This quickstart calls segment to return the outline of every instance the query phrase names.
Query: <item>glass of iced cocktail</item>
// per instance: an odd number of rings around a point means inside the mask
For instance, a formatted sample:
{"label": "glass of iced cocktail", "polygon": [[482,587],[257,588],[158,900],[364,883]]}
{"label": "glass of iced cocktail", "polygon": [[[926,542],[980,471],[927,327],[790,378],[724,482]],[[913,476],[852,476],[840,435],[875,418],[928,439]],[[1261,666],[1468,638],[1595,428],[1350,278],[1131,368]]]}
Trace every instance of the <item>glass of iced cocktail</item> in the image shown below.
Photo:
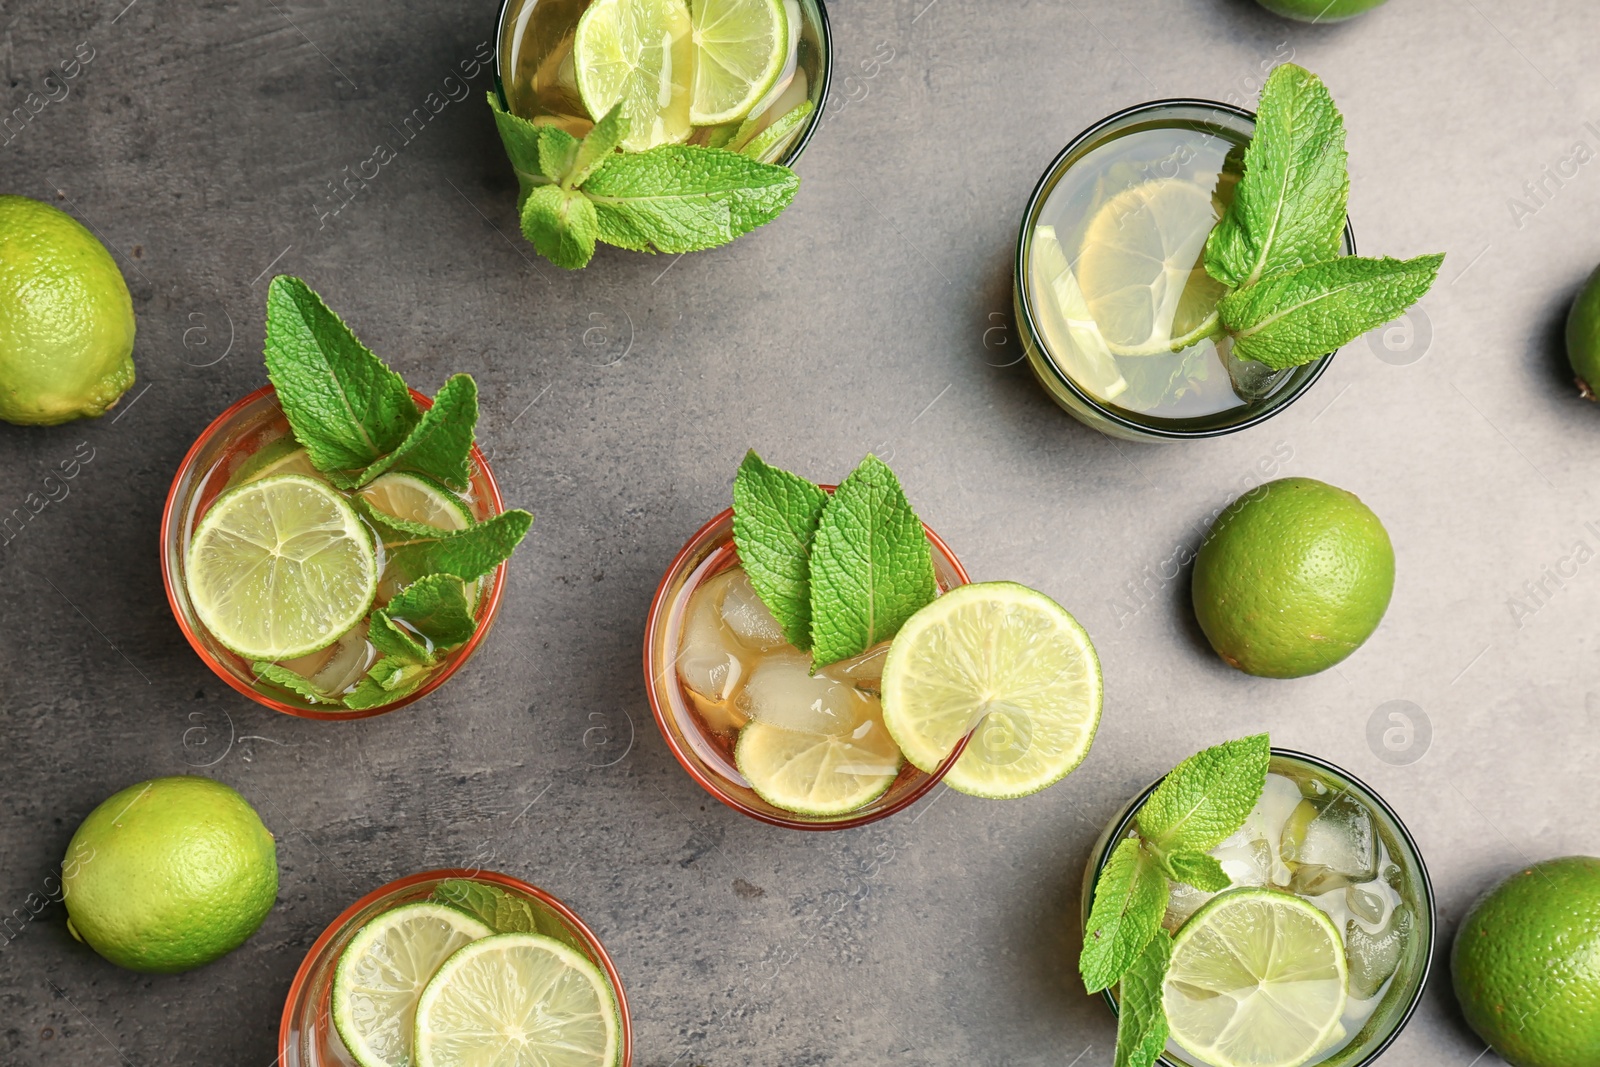
{"label": "glass of iced cocktail", "polygon": [[702,526],[672,561],[654,599],[647,622],[644,664],[651,708],[668,745],[691,776],[720,801],[749,816],[790,829],[840,829],[869,823],[907,808],[942,780],[963,792],[993,798],[1025,795],[1054,783],[1077,766],[1089,749],[1100,712],[1100,668],[1086,634],[1066,612],[1043,595],[1010,583],[973,584],[950,548],[912,512],[888,467],[870,456],[841,486],[819,486],[767,465],[751,452],[735,481],[734,506]]}
{"label": "glass of iced cocktail", "polygon": [[325,929],[306,955],[291,985],[280,1025],[280,1063],[285,1067],[451,1067],[488,1062],[569,1067],[628,1067],[631,1061],[631,1026],[627,1001],[616,969],[599,940],[569,908],[545,891],[506,875],[479,870],[442,870],[419,873],[387,884],[352,904]]}
{"label": "glass of iced cocktail", "polygon": [[1242,430],[1278,413],[1312,387],[1341,345],[1401,314],[1432,285],[1442,256],[1407,259],[1358,259],[1346,212],[1348,185],[1342,118],[1319,78],[1288,63],[1269,76],[1258,114],[1204,99],[1150,102],[1110,115],[1074,138],[1049,166],[1026,206],[1014,264],[1014,306],[1024,350],[1035,376],[1058,404],[1094,429],[1129,440],[1160,441],[1208,437]]}
{"label": "glass of iced cocktail", "polygon": [[178,469],[162,517],[162,566],[169,602],[184,634],[201,658],[229,685],[269,708],[304,717],[334,719],[375,715],[415,701],[443,684],[478,648],[499,607],[506,559],[527,531],[531,516],[504,508],[493,474],[473,441],[477,391],[468,376],[455,376],[432,400],[412,390],[363,347],[301,281],[278,278],[269,297],[268,362],[274,381],[231,406],[201,434]]}
{"label": "glass of iced cocktail", "polygon": [[[1167,823],[1173,796],[1156,797],[1167,777],[1139,793],[1111,821],[1095,846],[1085,872],[1082,911],[1087,941],[1118,936],[1095,911],[1097,903],[1139,898],[1138,879],[1119,878],[1118,868],[1142,868],[1155,882],[1145,883],[1157,901],[1159,955],[1170,958],[1164,978],[1134,969],[1103,989],[1112,1010],[1122,1013],[1132,994],[1139,1019],[1119,1019],[1119,1043],[1143,1038],[1171,1067],[1225,1067],[1300,1064],[1354,1067],[1372,1062],[1392,1042],[1416,1009],[1431,965],[1437,917],[1429,874],[1413,839],[1395,812],[1365,784],[1333,764],[1302,753],[1268,747],[1259,739],[1265,774],[1248,817],[1206,852],[1220,873],[1217,882],[1198,888],[1207,878],[1169,842],[1147,812],[1151,804],[1164,810],[1155,822]],[[1206,801],[1191,792],[1181,805],[1206,820]],[[1210,776],[1212,785],[1226,778],[1214,761],[1189,780]],[[1173,779],[1227,746],[1220,746],[1181,764]],[[1166,1016],[1160,1032],[1147,1025],[1153,1004]]]}

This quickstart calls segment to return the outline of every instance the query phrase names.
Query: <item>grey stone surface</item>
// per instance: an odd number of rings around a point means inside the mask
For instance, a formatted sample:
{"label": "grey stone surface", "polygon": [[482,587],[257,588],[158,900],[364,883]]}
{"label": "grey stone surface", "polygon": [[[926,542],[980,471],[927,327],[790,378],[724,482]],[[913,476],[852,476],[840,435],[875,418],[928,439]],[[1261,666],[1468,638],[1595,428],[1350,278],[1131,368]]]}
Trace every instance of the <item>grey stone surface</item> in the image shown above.
{"label": "grey stone surface", "polygon": [[[93,462],[0,553],[0,913],[45,890],[75,825],[100,799],[136,779],[195,770],[242,789],[280,838],[282,896],[257,937],[219,964],[176,978],[120,972],[68,938],[59,904],[0,944],[0,1060],[7,1064],[271,1064],[284,993],[306,947],[341,908],[384,881],[423,868],[481,862],[542,885],[574,906],[613,951],[634,1006],[639,1064],[1111,1064],[1113,1019],[1076,984],[1078,882],[1091,840],[1128,795],[1193,749],[1260,728],[1368,778],[1410,823],[1434,871],[1446,939],[1475,895],[1528,860],[1600,850],[1591,790],[1600,714],[1592,617],[1600,586],[1600,506],[1591,481],[1600,413],[1575,399],[1557,343],[1565,304],[1600,256],[1600,163],[1575,164],[1536,201],[1523,189],[1600,139],[1590,6],[1575,0],[1402,0],[1338,28],[1287,24],[1242,0],[886,0],[834,4],[839,96],[800,166],[804,188],[784,219],[730,248],[677,260],[608,252],[574,276],[539,262],[516,234],[515,191],[480,93],[446,107],[342,213],[319,221],[329,191],[492,34],[489,5],[265,0],[6,0],[0,19],[7,110],[85,42],[94,58],[0,153],[0,189],[59,203],[115,248],[139,312],[138,385],[110,418],[46,430],[0,426],[0,511],[22,505],[47,470],[88,441]],[[1106,665],[1106,717],[1091,757],[1068,781],[1030,800],[992,804],[942,792],[913,812],[855,833],[780,833],[719,807],[672,761],[649,716],[638,662],[645,609],[666,562],[702,520],[725,505],[736,461],[748,446],[819,480],[840,475],[869,448],[891,458],[919,508],[979,578],[1011,578],[1049,591],[1088,625]],[[1366,253],[1449,252],[1441,282],[1424,303],[1432,345],[1385,361],[1364,341],[1349,346],[1309,397],[1270,424],[1215,442],[1159,448],[1110,443],[1060,413],[1030,379],[1009,331],[1009,262],[1025,196],[1062,143],[1104,113],[1157,96],[1249,97],[1265,62],[1290,56],[1324,75],[1350,120],[1354,221]],[[168,611],[156,559],[159,514],[174,468],[195,436],[226,404],[265,381],[259,356],[266,277],[301,273],[419,388],[469,370],[483,389],[482,435],[510,501],[538,514],[494,632],[469,667],[427,702],[364,723],[310,723],[264,711],[219,683],[189,649]],[[1187,576],[1150,580],[1144,601],[1126,592],[1200,535],[1211,512],[1268,472],[1319,477],[1358,492],[1385,519],[1399,552],[1397,596],[1376,638],[1338,669],[1298,682],[1250,680],[1211,656],[1186,609]],[[1420,1014],[1384,1060],[1395,1067],[1471,1062],[1480,1051],[1437,973]],[[1398,698],[1430,716],[1432,748],[1410,766],[1387,763],[1367,744],[1369,718]]]}

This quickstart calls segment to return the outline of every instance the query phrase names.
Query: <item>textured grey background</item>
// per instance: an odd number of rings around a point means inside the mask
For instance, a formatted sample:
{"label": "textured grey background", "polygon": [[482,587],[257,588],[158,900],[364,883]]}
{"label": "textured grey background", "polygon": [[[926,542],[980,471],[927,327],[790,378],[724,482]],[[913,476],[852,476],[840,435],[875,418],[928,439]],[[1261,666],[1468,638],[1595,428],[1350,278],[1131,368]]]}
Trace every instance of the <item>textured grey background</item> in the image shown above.
{"label": "textured grey background", "polygon": [[[1600,502],[1593,490],[1600,412],[1576,400],[1557,341],[1566,303],[1600,255],[1600,162],[1576,163],[1536,201],[1522,187],[1600,145],[1591,6],[1578,0],[1398,0],[1350,25],[1311,28],[1277,20],[1245,0],[889,0],[834,4],[837,100],[800,166],[805,185],[785,218],[733,247],[676,261],[608,251],[575,276],[539,262],[515,233],[514,188],[480,95],[449,105],[336,217],[327,191],[492,34],[488,5],[267,0],[5,0],[0,27],[8,110],[83,41],[94,58],[0,153],[0,189],[53,201],[94,227],[117,252],[139,312],[138,383],[112,417],[53,429],[0,428],[0,511],[17,507],[84,440],[95,459],[0,555],[0,914],[44,891],[77,822],[108,793],[145,777],[199,770],[242,789],[279,837],[282,894],[258,936],[219,964],[176,978],[120,972],[68,938],[59,904],[0,944],[0,1060],[7,1064],[271,1064],[284,994],[306,948],[334,914],[379,883],[419,869],[478,862],[547,886],[592,924],[615,956],[633,1003],[639,1064],[1111,1064],[1112,1017],[1076,983],[1078,880],[1092,838],[1125,797],[1197,747],[1259,729],[1366,776],[1411,824],[1433,869],[1447,937],[1476,893],[1527,860],[1600,850],[1592,789],[1600,713],[1592,616],[1600,585]],[[891,458],[920,510],[981,579],[1014,579],[1049,591],[1088,625],[1106,666],[1106,716],[1091,757],[1072,778],[1031,800],[990,804],[941,791],[915,811],[855,833],[781,833],[719,807],[672,761],[647,712],[639,661],[644,612],[666,562],[703,519],[725,505],[736,461],[748,446],[817,479],[837,478],[870,448]],[[1247,99],[1266,64],[1290,56],[1324,75],[1350,121],[1353,220],[1366,253],[1450,253],[1425,309],[1433,340],[1381,359],[1365,341],[1349,346],[1310,396],[1267,425],[1219,441],[1162,448],[1112,444],[1059,412],[1029,378],[1009,329],[1010,257],[1025,196],[1064,141],[1111,110],[1163,95]],[[510,501],[537,513],[494,632],[466,671],[426,702],[364,723],[311,723],[264,711],[215,680],[184,642],[165,602],[156,556],[159,511],[180,456],[215,413],[265,380],[259,355],[268,268],[302,274],[419,388],[469,370],[483,389],[482,435]],[[1209,515],[1264,472],[1315,476],[1356,491],[1385,519],[1399,553],[1399,588],[1382,630],[1341,668],[1301,682],[1250,680],[1211,656],[1186,610],[1187,576],[1158,577],[1178,546],[1197,543]],[[1468,1064],[1481,1052],[1439,977],[1386,1064]],[[1432,748],[1409,767],[1382,762],[1367,741],[1368,720],[1389,700],[1411,700],[1432,720]]]}

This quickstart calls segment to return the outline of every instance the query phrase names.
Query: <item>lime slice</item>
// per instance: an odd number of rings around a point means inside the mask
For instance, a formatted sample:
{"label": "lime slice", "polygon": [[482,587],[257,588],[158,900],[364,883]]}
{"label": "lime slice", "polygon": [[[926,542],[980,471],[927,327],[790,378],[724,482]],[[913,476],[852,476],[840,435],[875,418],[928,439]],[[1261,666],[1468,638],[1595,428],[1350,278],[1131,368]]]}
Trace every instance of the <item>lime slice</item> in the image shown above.
{"label": "lime slice", "polygon": [[903,757],[884,725],[878,702],[859,694],[849,699],[853,713],[825,730],[801,730],[753,719],[740,730],[735,750],[736,767],[759,796],[776,807],[807,816],[831,817],[857,810],[883,795],[897,778]]}
{"label": "lime slice", "polygon": [[1102,681],[1099,660],[1086,632],[1069,613],[1043,594],[1014,583],[998,582],[959,586],[918,611],[896,634],[885,664],[882,685],[884,721],[908,760],[930,774],[970,730],[974,736],[944,781],[960,792],[996,799],[1026,796],[1057,782],[1080,764],[1090,748],[1101,715]]}
{"label": "lime slice", "polygon": [[409,1067],[417,1002],[429,980],[447,959],[467,944],[493,934],[492,929],[471,915],[443,904],[424,902],[401,906],[377,916],[358,932],[341,954],[334,974],[330,1012],[340,1039],[362,1067]]}
{"label": "lime slice", "polygon": [[1035,289],[1040,294],[1039,309],[1042,328],[1051,345],[1051,355],[1057,358],[1074,381],[1102,400],[1111,401],[1129,387],[1090,311],[1053,226],[1041,225],[1035,229],[1031,250]]}
{"label": "lime slice", "polygon": [[622,148],[640,152],[656,146],[685,141],[691,133],[690,90],[693,56],[689,10],[684,0],[596,0],[583,14],[576,27],[573,52],[580,96],[591,117],[598,121],[621,101],[629,132]]}
{"label": "lime slice", "polygon": [[359,491],[359,495],[377,510],[393,517],[452,531],[464,530],[474,524],[470,510],[460,498],[440,484],[420,475],[411,473],[386,473]]}
{"label": "lime slice", "polygon": [[690,109],[691,122],[698,127],[742,120],[776,83],[788,59],[790,30],[783,0],[696,0],[691,17],[695,62]]}
{"label": "lime slice", "polygon": [[291,473],[317,477],[318,473],[312,464],[306,451],[290,434],[279,438],[253,454],[239,467],[228,483],[229,488],[275,474]]}
{"label": "lime slice", "polygon": [[605,976],[590,960],[555,940],[538,934],[508,933],[476,941],[457,952],[438,971],[421,996],[416,1015],[415,1060],[417,1067],[612,1067],[618,1056],[620,1029],[616,1004]]}
{"label": "lime slice", "polygon": [[246,659],[268,661],[295,659],[328,646],[363,619],[373,603],[378,579],[374,546],[369,533],[349,503],[324,483],[302,475],[278,474],[248,483],[221,495],[201,520],[187,553],[186,588],[200,620],[221,643]]}
{"label": "lime slice", "polygon": [[1216,307],[1225,289],[1206,274],[1201,263],[1206,241],[1218,218],[1210,192],[1187,180],[1161,179],[1126,188],[1101,206],[1086,230],[1075,273],[1089,311],[1112,353],[1124,356],[1158,355],[1182,350],[1213,332],[1217,323]]}
{"label": "lime slice", "polygon": [[1344,1013],[1348,981],[1346,957],[1338,931],[1325,913],[1298,897],[1271,889],[1246,888],[1225,892],[1207,903],[1177,932],[1163,989],[1163,1004],[1173,1040],[1202,1062],[1218,1067],[1298,1067],[1327,1047]]}

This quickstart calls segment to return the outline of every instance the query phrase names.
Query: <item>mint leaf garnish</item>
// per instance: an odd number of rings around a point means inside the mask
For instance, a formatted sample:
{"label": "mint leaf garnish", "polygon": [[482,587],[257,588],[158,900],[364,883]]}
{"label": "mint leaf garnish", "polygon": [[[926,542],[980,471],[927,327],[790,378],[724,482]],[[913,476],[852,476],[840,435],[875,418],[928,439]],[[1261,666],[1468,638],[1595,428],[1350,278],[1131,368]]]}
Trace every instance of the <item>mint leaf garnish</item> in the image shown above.
{"label": "mint leaf garnish", "polygon": [[386,611],[380,609],[373,612],[370,618],[368,638],[376,650],[384,656],[404,664],[428,664],[433,662],[433,655],[404,628],[395,623]]}
{"label": "mint leaf garnish", "polygon": [[893,636],[909,617],[936,597],[937,586],[930,548],[922,523],[911,508],[896,477],[887,465],[870,454],[840,485],[826,505],[812,547],[810,572],[813,664],[817,668],[857,655]]}
{"label": "mint leaf garnish", "polygon": [[477,624],[469,608],[463,583],[459,578],[448,574],[431,574],[407,586],[387,603],[385,610],[390,618],[402,620],[412,629],[427,639],[435,650],[452,648],[466,642],[475,631]]}
{"label": "mint leaf garnish", "polygon": [[268,295],[265,361],[279,401],[296,438],[304,445],[313,464],[327,474],[364,469],[400,445],[421,418],[404,381],[358,341],[341,319],[299,278],[279,275],[271,282]]}
{"label": "mint leaf garnish", "polygon": [[803,652],[811,649],[811,547],[829,497],[823,490],[806,479],[767,464],[752,450],[747,453],[733,484],[733,535],[739,558],[756,592],[781,626],[788,641]]}
{"label": "mint leaf garnish", "polygon": [[606,163],[612,159],[628,135],[629,123],[622,111],[623,104],[620,100],[611,110],[597,122],[582,142],[575,155],[570,172],[562,183],[569,188],[576,188],[581,186]]}
{"label": "mint leaf garnish", "polygon": [[595,205],[581,192],[553,184],[533,188],[526,196],[521,207],[521,230],[542,256],[563,269],[579,269],[588,264],[593,257],[600,228]]}
{"label": "mint leaf garnish", "polygon": [[257,677],[272,684],[288,689],[310,702],[337,704],[339,699],[329,696],[314,687],[308,679],[294,671],[274,663],[257,661],[252,664],[252,668]]}
{"label": "mint leaf garnish", "polygon": [[[753,132],[753,120],[748,120],[735,135],[729,147],[753,159],[763,160],[776,144],[784,140],[809,119],[816,106],[808,99],[778,118],[764,130],[757,134]],[[745,126],[751,127],[748,133]]]}
{"label": "mint leaf garnish", "polygon": [[454,907],[476,917],[497,933],[540,933],[540,929],[537,916],[529,902],[493,886],[465,879],[451,879],[437,885],[431,895],[432,900]]}
{"label": "mint leaf garnish", "polygon": [[539,150],[539,171],[551,183],[564,184],[570,175],[576,160],[581,143],[579,139],[554,126],[546,124],[536,124]]}
{"label": "mint leaf garnish", "polygon": [[518,178],[520,194],[519,209],[531,188],[551,182],[541,158],[541,129],[550,129],[554,127],[541,127],[509,112],[502,107],[496,92],[488,91],[487,96],[503,146]]}
{"label": "mint leaf garnish", "polygon": [[1230,887],[1232,881],[1215,858],[1205,852],[1181,851],[1164,855],[1160,859],[1164,872],[1171,880],[1183,883],[1206,892],[1219,892]]}
{"label": "mint leaf garnish", "polygon": [[1166,776],[1143,805],[1136,818],[1141,836],[1166,853],[1210,851],[1242,826],[1261,797],[1270,763],[1270,740],[1265,733],[1219,744],[1185,759]]}
{"label": "mint leaf garnish", "polygon": [[492,571],[509,556],[531,526],[534,517],[526,511],[513,509],[464,530],[451,531],[395,518],[376,509],[359,497],[356,505],[382,536],[390,562],[408,573],[453,575],[465,581],[471,581]]}
{"label": "mint leaf garnish", "polygon": [[1158,929],[1121,981],[1117,1034],[1114,1067],[1153,1067],[1164,1050],[1169,1036],[1169,1027],[1164,1012],[1162,996],[1165,975],[1170,961],[1173,942],[1164,930]]}
{"label": "mint leaf garnish", "polygon": [[351,710],[364,710],[387,705],[401,699],[418,689],[429,675],[429,666],[408,664],[397,658],[382,658],[344,699],[344,706]]}
{"label": "mint leaf garnish", "polygon": [[1245,153],[1245,170],[1226,215],[1212,233],[1206,246],[1205,267],[1213,277],[1231,287],[1246,287],[1283,270],[1338,257],[1346,220],[1349,181],[1343,120],[1324,84],[1316,75],[1294,64],[1283,64],[1270,74],[1262,92],[1254,136]]}
{"label": "mint leaf garnish", "polygon": [[799,177],[788,168],[761,163],[735,152],[698,146],[665,145],[640,153],[614,155],[581,189],[596,207],[600,240],[632,250],[676,253],[702,250],[725,244],[776,218],[792,201],[799,187]]}
{"label": "mint leaf garnish", "polygon": [[396,467],[413,470],[429,475],[453,489],[465,492],[470,486],[470,455],[478,413],[476,384],[469,375],[457,374],[448,379],[435,396],[433,406],[423,413],[418,423],[397,448],[361,473],[358,484],[363,484]]}
{"label": "mint leaf garnish", "polygon": [[1129,837],[1118,844],[1101,871],[1093,891],[1093,901],[1080,958],[1080,973],[1090,994],[1110,987],[1125,975],[1159,929],[1169,901],[1169,884],[1159,867],[1137,838]]}
{"label": "mint leaf garnish", "polygon": [[1443,255],[1426,255],[1407,260],[1343,257],[1274,276],[1225,296],[1219,307],[1222,322],[1234,337],[1234,354],[1279,369],[1297,365],[1326,354],[1374,328],[1395,319],[1427,292],[1437,275]]}

